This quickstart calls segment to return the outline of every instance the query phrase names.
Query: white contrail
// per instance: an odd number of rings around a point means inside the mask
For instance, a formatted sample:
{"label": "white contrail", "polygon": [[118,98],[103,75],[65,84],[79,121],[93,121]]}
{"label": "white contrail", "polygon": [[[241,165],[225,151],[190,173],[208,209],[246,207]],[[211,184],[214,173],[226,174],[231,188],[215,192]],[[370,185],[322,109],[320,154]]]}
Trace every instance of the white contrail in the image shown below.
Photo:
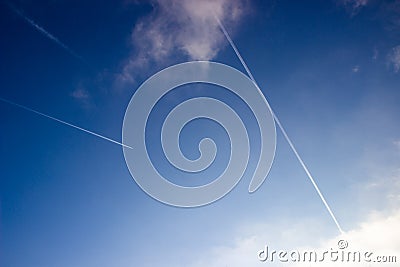
{"label": "white contrail", "polygon": [[[272,113],[275,121],[283,134],[285,138],[301,165],[325,206],[331,217],[335,223],[339,231],[343,234],[344,232],[331,209],[322,193],[316,183],[313,177],[302,159],[297,151],[297,150],[288,135],[286,131],[280,122],[280,121],[276,115],[273,111],[271,107],[270,108]],[[222,23],[216,15],[215,17],[218,23],[226,38],[235,52],[236,55],[245,69],[247,73],[250,78],[254,83],[257,89],[263,94],[247,65],[243,59],[232,39]]]}
{"label": "white contrail", "polygon": [[12,4],[10,2],[6,2],[10,9],[14,12],[33,27],[41,33],[52,41],[54,42],[66,51],[73,56],[83,62],[87,65],[89,65],[83,57],[78,54],[66,45],[53,35],[47,31],[42,27],[36,23],[31,19],[24,14]]}
{"label": "white contrail", "polygon": [[111,142],[127,148],[133,149],[133,148],[129,146],[111,139],[107,137],[101,135],[85,129],[72,124],[61,120],[46,114],[40,112],[25,106],[0,97],[0,101],[10,104],[23,109],[53,120],[63,124],[74,128],[85,132],[95,136]]}

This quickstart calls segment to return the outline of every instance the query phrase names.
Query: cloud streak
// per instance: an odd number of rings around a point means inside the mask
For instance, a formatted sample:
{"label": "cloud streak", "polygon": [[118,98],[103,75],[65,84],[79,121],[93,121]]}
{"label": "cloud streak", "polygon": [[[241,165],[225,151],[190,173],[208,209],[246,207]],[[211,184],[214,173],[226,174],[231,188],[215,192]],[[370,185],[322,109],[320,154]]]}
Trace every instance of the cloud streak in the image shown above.
{"label": "cloud streak", "polygon": [[205,0],[201,1],[193,0],[153,0],[151,2],[153,9],[149,15],[141,19],[135,26],[131,35],[131,42],[133,49],[133,53],[124,65],[118,80],[123,83],[133,83],[135,76],[135,72],[140,68],[153,64],[158,64],[167,60],[174,56],[183,56],[191,60],[211,60],[216,56],[225,42],[224,36],[220,29],[215,17],[222,21],[225,25],[232,26],[240,22],[248,10],[248,2],[245,0]]}
{"label": "cloud streak", "polygon": [[35,114],[52,120],[62,124],[76,129],[89,134],[100,138],[118,145],[128,148],[133,149],[133,148],[120,142],[114,140],[104,136],[88,130],[75,125],[65,121],[46,114],[30,108],[28,107],[14,102],[0,97],[0,101],[14,106],[24,110]]}
{"label": "cloud streak", "polygon": [[77,53],[62,42],[56,37],[50,33],[31,19],[24,14],[21,10],[17,9],[14,5],[9,2],[6,2],[10,9],[25,21],[29,24],[46,37],[55,43],[69,53],[69,54],[78,59],[87,65],[89,65],[83,57],[78,54]]}

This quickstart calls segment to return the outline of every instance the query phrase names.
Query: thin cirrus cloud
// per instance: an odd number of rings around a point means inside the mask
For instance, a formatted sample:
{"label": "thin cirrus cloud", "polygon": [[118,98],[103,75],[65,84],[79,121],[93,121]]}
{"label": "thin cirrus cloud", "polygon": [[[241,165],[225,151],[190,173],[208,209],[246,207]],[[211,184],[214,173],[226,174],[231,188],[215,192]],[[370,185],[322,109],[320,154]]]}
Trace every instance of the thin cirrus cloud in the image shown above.
{"label": "thin cirrus cloud", "polygon": [[151,13],[137,22],[131,34],[131,43],[133,51],[130,57],[126,60],[121,72],[117,77],[117,82],[121,84],[132,84],[135,80],[135,75],[140,69],[152,64],[157,64],[165,61],[174,56],[184,56],[191,60],[211,60],[216,56],[225,42],[225,38],[218,25],[215,16],[226,25],[233,25],[239,23],[246,13],[248,9],[248,4],[247,0],[206,0],[202,1],[192,0],[183,1],[177,0],[153,0],[151,2],[153,9]]}

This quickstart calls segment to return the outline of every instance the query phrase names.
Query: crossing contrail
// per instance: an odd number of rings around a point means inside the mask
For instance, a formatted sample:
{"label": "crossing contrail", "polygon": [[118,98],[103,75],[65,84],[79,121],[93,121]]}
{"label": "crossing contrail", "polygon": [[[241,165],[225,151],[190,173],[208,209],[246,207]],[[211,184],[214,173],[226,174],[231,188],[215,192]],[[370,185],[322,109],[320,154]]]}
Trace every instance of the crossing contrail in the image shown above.
{"label": "crossing contrail", "polygon": [[0,101],[2,101],[9,104],[20,108],[25,110],[36,114],[50,119],[63,124],[79,130],[111,142],[127,148],[133,149],[132,147],[124,144],[120,142],[113,140],[109,138],[96,133],[80,127],[64,121],[59,119],[43,113],[30,108],[25,106],[0,97]]}
{"label": "crossing contrail", "polygon": [[25,15],[22,11],[17,8],[11,3],[7,1],[6,3],[13,12],[15,13],[25,21],[49,39],[55,43],[69,53],[69,54],[78,59],[87,65],[89,65],[83,57],[78,54],[77,53],[62,42],[56,37],[50,33],[31,19]]}
{"label": "crossing contrail", "polygon": [[[314,187],[320,198],[330,215],[332,219],[336,225],[340,233],[344,233],[341,227],[334,214],[322,193],[319,188],[314,179],[298,152],[283,126],[270,106],[275,121],[280,129],[293,152],[300,163],[303,169]],[[233,49],[236,55],[240,61],[248,75],[258,89],[262,93],[256,81],[246,63],[242,57],[239,51],[222,23],[216,15],[215,17],[221,29],[229,43]]]}

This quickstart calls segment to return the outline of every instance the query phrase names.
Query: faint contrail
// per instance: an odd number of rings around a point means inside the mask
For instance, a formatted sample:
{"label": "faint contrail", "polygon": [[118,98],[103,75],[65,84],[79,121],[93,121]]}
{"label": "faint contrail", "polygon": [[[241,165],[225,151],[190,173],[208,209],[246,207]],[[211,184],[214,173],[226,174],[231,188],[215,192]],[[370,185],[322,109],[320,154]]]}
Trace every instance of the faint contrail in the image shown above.
{"label": "faint contrail", "polygon": [[22,11],[18,9],[11,3],[7,1],[6,3],[12,11],[32,26],[41,33],[61,47],[73,56],[83,62],[87,65],[89,65],[83,57],[78,54],[61,41],[56,37],[47,31],[42,27],[36,23],[31,19],[25,15]]}
{"label": "faint contrail", "polygon": [[[285,138],[301,165],[311,182],[330,215],[337,227],[340,232],[344,233],[340,225],[331,209],[322,193],[320,190],[311,174],[298,152],[281,123],[277,116],[273,111],[270,106],[275,121],[283,134]],[[221,29],[234,51],[236,55],[245,69],[248,75],[262,95],[262,92],[252,74],[250,70],[242,57],[233,41],[222,23],[216,15],[215,17]]]}
{"label": "faint contrail", "polygon": [[85,129],[74,125],[51,116],[40,112],[25,106],[0,97],[0,101],[10,104],[28,111],[32,112],[36,114],[53,120],[63,124],[74,128],[85,132],[95,136],[111,142],[122,146],[128,148],[133,149],[133,148],[129,146],[111,139],[101,135]]}

